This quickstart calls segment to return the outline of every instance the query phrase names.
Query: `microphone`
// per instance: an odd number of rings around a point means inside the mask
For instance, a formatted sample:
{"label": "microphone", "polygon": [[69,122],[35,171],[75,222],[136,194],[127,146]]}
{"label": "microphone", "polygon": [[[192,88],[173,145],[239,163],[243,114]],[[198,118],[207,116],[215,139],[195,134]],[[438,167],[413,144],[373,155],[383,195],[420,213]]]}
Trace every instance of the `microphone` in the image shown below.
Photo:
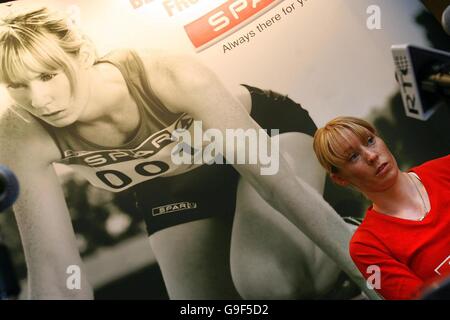
{"label": "microphone", "polygon": [[[21,291],[20,285],[15,271],[11,255],[7,246],[3,241],[1,233],[0,234],[0,300],[11,299],[17,299]],[[11,170],[4,165],[0,165],[0,212],[1,212],[9,208],[17,199],[19,194],[19,186],[17,178]]]}
{"label": "microphone", "polygon": [[450,34],[450,4],[444,11],[442,15],[442,17],[441,22],[444,29],[449,36]]}
{"label": "microphone", "polygon": [[[441,105],[446,105],[450,107],[450,53],[445,51],[421,47],[409,44],[393,45],[391,49],[393,56],[396,69],[396,78],[400,86],[400,90],[406,115],[409,117],[425,121],[429,119]],[[450,17],[450,5],[447,11]]]}
{"label": "microphone", "polygon": [[0,165],[0,212],[1,212],[7,209],[17,200],[19,193],[19,184],[17,179],[14,173],[10,169],[3,165]]}
{"label": "microphone", "polygon": [[9,249],[0,236],[0,300],[13,300],[18,298],[21,291],[21,287],[14,266],[12,257]]}
{"label": "microphone", "polygon": [[428,286],[424,291],[421,298],[423,300],[446,300],[450,299],[450,275],[443,279],[444,280],[437,281]]}

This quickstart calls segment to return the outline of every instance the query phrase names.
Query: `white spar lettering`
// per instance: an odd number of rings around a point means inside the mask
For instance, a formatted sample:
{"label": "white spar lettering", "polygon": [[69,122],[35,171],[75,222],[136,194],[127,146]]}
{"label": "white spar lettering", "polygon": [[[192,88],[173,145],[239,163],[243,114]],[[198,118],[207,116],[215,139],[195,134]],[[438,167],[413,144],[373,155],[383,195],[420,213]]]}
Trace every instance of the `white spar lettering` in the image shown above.
{"label": "white spar lettering", "polygon": [[92,166],[98,166],[106,164],[110,161],[117,162],[121,158],[127,157],[134,158],[139,158],[144,157],[149,154],[153,154],[153,151],[139,151],[135,152],[131,150],[124,150],[122,151],[114,151],[95,155],[84,158],[85,164]]}
{"label": "white spar lettering", "polygon": [[[240,12],[244,11],[248,6],[250,2],[253,9],[257,7],[257,5],[263,0],[236,0],[229,5],[228,8],[229,13],[231,13],[232,17],[237,21],[240,17]],[[213,31],[218,31],[226,27],[231,23],[231,19],[224,10],[222,10],[209,17],[208,21],[211,26],[214,27]]]}

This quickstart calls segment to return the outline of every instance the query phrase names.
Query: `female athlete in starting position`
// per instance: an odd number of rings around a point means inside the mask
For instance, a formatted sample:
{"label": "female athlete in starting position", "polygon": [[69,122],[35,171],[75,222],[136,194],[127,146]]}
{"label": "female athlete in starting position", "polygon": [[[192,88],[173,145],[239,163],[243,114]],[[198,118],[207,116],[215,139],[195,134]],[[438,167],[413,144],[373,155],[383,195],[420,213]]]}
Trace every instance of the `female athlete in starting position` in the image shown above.
{"label": "female athlete in starting position", "polygon": [[[326,297],[335,287],[341,268],[362,287],[365,283],[348,255],[348,244],[352,231],[322,198],[324,174],[312,153],[312,137],[316,128],[306,111],[287,97],[245,85],[227,90],[215,74],[192,58],[122,50],[98,58],[92,43],[60,17],[45,8],[8,17],[1,23],[0,42],[1,80],[15,104],[3,114],[0,125],[0,162],[10,166],[17,175],[21,186],[21,195],[14,208],[26,256],[31,298],[91,298],[92,289],[83,276],[81,290],[66,289],[67,267],[81,262],[63,193],[52,163],[57,162],[69,165],[96,186],[111,191],[125,191],[134,196],[147,224],[151,246],[161,269],[170,298],[199,299],[238,298],[303,298]],[[261,164],[175,165],[170,155],[176,143],[171,136],[174,130],[182,128],[190,130],[194,119],[201,121],[204,129],[215,128],[225,137],[225,129],[279,129],[280,150],[279,172],[275,175],[260,175]],[[238,146],[226,143],[227,151],[239,152]],[[238,188],[239,175],[243,178]]]}

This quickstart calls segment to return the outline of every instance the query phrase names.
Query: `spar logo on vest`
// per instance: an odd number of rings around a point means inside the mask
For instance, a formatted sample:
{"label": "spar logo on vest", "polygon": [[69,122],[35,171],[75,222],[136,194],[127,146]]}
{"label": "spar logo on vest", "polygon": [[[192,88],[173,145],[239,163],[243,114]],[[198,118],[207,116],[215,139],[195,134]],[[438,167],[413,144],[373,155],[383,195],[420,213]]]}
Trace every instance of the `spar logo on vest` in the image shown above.
{"label": "spar logo on vest", "polygon": [[190,128],[194,120],[192,117],[186,114],[185,114],[179,118],[176,122],[175,125],[175,129],[178,130],[186,130]]}
{"label": "spar logo on vest", "polygon": [[193,119],[189,116],[184,114],[171,125],[166,128],[153,134],[146,139],[137,147],[133,149],[119,149],[88,151],[77,151],[69,150],[65,151],[65,157],[61,162],[68,165],[87,179],[94,186],[114,192],[119,192],[137,184],[170,172],[176,173],[190,170],[192,166],[186,166],[184,167],[174,164],[171,159],[172,150],[178,142],[173,138],[172,133],[175,130],[188,130],[192,128]]}

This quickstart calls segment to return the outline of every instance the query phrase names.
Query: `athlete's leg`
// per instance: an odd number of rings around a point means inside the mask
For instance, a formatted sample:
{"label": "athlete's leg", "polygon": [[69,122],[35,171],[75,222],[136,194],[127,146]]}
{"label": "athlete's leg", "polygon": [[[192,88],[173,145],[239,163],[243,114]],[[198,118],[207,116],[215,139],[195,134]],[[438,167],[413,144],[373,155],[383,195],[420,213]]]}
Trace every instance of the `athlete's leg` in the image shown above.
{"label": "athlete's leg", "polygon": [[134,188],[138,209],[142,213],[147,224],[152,249],[160,267],[170,299],[232,299],[239,298],[231,277],[230,264],[230,253],[231,231],[235,206],[235,197],[238,178],[238,174],[231,166],[217,165],[204,165],[180,175],[155,179],[147,183],[139,185]]}
{"label": "athlete's leg", "polygon": [[230,239],[231,221],[227,221],[220,217],[212,217],[177,225],[160,231],[152,235],[150,239],[153,251],[160,267],[170,299],[240,299],[232,281],[229,264],[230,258]]}
{"label": "athlete's leg", "polygon": [[[231,262],[232,274],[235,285],[239,292],[244,298],[255,299],[294,299],[305,298],[310,299],[319,298],[332,290],[339,276],[340,271],[336,264],[308,238],[283,216],[267,204],[248,183],[241,179],[238,189],[236,213],[233,228],[231,250]],[[294,171],[320,193],[323,193],[325,174],[312,152],[312,138],[305,134],[295,132],[280,134],[280,150],[285,156]]]}

